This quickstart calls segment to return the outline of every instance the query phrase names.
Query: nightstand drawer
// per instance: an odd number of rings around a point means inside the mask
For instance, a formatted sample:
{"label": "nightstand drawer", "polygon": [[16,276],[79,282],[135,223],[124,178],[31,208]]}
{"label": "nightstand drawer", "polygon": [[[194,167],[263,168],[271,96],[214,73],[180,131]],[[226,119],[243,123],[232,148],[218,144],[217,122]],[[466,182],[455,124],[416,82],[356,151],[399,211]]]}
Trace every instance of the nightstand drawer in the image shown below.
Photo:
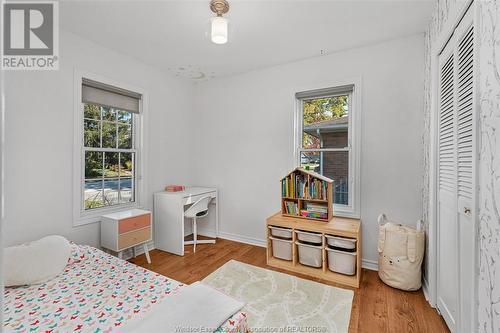
{"label": "nightstand drawer", "polygon": [[150,226],[151,220],[150,214],[146,214],[144,215],[138,216],[125,219],[119,221],[118,230],[119,234],[121,234],[140,229]]}
{"label": "nightstand drawer", "polygon": [[127,248],[135,245],[140,243],[148,241],[151,237],[151,229],[152,228],[149,227],[130,232],[124,234],[120,234],[118,238],[118,246],[119,250]]}

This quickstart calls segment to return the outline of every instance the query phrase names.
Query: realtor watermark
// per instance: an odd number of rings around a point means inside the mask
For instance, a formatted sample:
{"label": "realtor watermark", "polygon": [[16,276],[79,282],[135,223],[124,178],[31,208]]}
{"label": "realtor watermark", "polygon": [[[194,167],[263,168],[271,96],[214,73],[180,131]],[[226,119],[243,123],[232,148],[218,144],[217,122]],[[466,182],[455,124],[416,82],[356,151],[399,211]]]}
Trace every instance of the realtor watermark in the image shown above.
{"label": "realtor watermark", "polygon": [[[251,327],[249,332],[256,333],[323,333],[328,331],[328,328],[324,326],[303,326],[287,325],[289,326],[272,327],[274,326]],[[203,326],[178,326],[174,328],[176,333],[200,333],[213,332],[217,329]]]}
{"label": "realtor watermark", "polygon": [[59,66],[59,14],[57,1],[7,1],[2,3],[2,17],[1,66],[1,70],[57,70]]}

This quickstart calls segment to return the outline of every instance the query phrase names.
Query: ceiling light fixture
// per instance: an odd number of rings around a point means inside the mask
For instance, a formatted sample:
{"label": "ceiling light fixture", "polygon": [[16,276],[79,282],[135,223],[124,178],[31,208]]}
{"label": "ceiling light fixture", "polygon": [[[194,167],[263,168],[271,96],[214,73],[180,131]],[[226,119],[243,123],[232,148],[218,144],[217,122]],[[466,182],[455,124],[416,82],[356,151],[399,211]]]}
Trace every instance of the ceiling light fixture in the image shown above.
{"label": "ceiling light fixture", "polygon": [[229,3],[225,0],[211,0],[210,4],[210,8],[217,16],[211,18],[211,39],[213,43],[218,44],[223,44],[227,43],[228,39],[228,20],[221,15],[228,13],[229,9]]}

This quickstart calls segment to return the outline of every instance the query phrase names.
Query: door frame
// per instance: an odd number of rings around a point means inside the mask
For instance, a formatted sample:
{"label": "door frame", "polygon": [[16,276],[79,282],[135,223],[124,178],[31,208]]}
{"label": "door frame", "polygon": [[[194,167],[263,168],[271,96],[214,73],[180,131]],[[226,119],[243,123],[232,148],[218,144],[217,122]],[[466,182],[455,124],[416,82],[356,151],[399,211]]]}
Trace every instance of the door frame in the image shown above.
{"label": "door frame", "polygon": [[[437,265],[438,245],[438,230],[437,226],[439,198],[438,191],[438,159],[439,91],[439,56],[453,35],[455,30],[469,9],[473,11],[474,37],[475,48],[474,61],[474,91],[473,134],[475,141],[473,149],[475,157],[472,166],[475,185],[475,193],[472,203],[472,209],[471,220],[475,233],[473,241],[474,248],[472,280],[475,288],[471,291],[473,303],[477,305],[478,270],[479,258],[478,225],[478,199],[479,194],[478,187],[478,166],[480,141],[479,120],[478,113],[480,109],[479,102],[478,66],[479,62],[479,37],[478,24],[480,20],[480,10],[478,1],[466,0],[454,19],[448,19],[440,33],[434,47],[430,46],[431,65],[430,72],[430,125],[429,172],[428,225],[428,252],[427,275],[424,281],[424,290],[428,301],[432,307],[437,307],[437,293],[438,269]],[[472,314],[473,322],[473,327],[477,327],[477,311]]]}

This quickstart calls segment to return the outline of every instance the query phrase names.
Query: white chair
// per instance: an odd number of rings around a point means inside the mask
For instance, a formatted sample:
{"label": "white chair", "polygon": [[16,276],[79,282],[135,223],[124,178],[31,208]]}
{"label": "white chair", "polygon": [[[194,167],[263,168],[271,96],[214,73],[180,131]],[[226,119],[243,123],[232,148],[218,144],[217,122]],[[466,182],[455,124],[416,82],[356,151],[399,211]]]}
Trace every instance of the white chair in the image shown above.
{"label": "white chair", "polygon": [[199,218],[207,216],[209,211],[208,206],[211,200],[212,200],[211,196],[206,196],[201,198],[194,203],[185,211],[184,216],[192,219],[193,237],[193,241],[184,241],[184,245],[189,245],[193,244],[193,252],[196,253],[196,244],[214,244],[216,240],[197,240],[197,218]]}

